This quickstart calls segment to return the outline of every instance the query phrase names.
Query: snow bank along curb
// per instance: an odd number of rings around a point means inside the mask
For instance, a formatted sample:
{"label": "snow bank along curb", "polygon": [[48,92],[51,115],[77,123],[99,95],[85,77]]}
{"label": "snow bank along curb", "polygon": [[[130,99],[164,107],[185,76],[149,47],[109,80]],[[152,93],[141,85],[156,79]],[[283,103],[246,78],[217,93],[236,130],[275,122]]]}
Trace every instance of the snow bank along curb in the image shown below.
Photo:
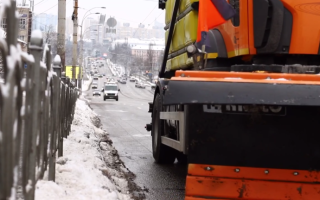
{"label": "snow bank along curb", "polygon": [[82,88],[82,92],[84,92],[89,90],[93,80],[91,76],[87,75],[89,76],[89,80],[88,81],[84,81],[83,87]]}
{"label": "snow bank along curb", "polygon": [[99,199],[118,200],[141,199],[146,199],[143,191],[133,183],[134,175],[127,169],[119,158],[117,151],[112,146],[112,141],[108,138],[108,134],[100,128],[100,121],[96,114],[89,108],[83,100],[78,100],[77,103],[73,122],[70,135],[64,141],[64,156],[57,159],[56,174],[56,182],[45,181],[46,179],[39,181],[36,186],[36,200],[52,200],[61,199],[65,200],[84,199]]}

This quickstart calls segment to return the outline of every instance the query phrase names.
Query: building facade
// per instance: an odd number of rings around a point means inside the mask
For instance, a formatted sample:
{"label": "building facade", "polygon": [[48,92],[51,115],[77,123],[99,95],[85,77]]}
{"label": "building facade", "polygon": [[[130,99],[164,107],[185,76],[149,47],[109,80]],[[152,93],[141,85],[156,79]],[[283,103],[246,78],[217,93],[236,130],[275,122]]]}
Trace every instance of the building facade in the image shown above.
{"label": "building facade", "polygon": [[155,38],[159,39],[164,38],[165,34],[165,32],[163,28],[161,29],[154,27],[149,26],[145,27],[131,27],[119,26],[121,27],[117,27],[117,31],[116,36],[117,39],[130,38],[149,39]]}
{"label": "building facade", "polygon": [[[29,7],[25,6],[26,7],[22,6],[23,7],[17,7],[17,9],[19,16],[19,31],[17,40],[18,42],[21,46],[23,51],[27,52],[27,45],[29,41],[31,33],[32,16],[32,12],[31,12]],[[5,17],[1,19],[0,25],[2,29],[3,32],[2,35],[6,36],[7,32],[6,34],[7,27],[8,25],[7,20]]]}
{"label": "building facade", "polygon": [[40,30],[43,32],[44,32],[50,28],[55,32],[57,32],[58,16],[56,15],[48,14],[44,13],[40,13],[42,14],[37,14],[33,16],[32,25],[32,30]]}

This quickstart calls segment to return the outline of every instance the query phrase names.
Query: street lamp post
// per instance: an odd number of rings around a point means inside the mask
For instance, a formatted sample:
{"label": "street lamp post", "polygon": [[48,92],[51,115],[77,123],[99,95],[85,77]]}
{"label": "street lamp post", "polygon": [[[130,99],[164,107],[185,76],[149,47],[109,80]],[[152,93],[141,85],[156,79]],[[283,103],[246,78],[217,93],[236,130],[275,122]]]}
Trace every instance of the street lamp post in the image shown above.
{"label": "street lamp post", "polygon": [[[80,58],[78,62],[79,62],[79,68],[78,81],[79,79],[78,83],[78,87],[81,88],[82,88],[82,81],[83,77],[82,79],[83,74],[82,59],[83,59],[82,56],[83,56],[81,52],[80,54]],[[85,16],[82,20],[80,27],[81,27],[80,33],[81,45],[81,49],[83,48],[82,31],[82,30],[84,19],[91,15],[96,14],[101,14],[99,13],[89,13],[89,14]]]}
{"label": "street lamp post", "polygon": [[[80,59],[79,64],[80,62],[80,68],[81,72],[83,71],[83,65],[82,67],[83,59],[83,37],[87,31],[89,31],[91,27],[96,26],[102,26],[99,24],[94,25],[90,26],[84,30],[84,33],[82,33],[82,25],[81,28],[81,34],[80,38],[81,42],[80,55]],[[83,73],[82,73],[81,73],[80,82],[82,82],[83,78]]]}
{"label": "street lamp post", "polygon": [[80,28],[81,27],[80,35],[81,41],[81,52],[79,62],[80,60],[79,65],[79,78],[78,76],[79,82],[79,88],[82,88],[82,84],[80,83],[82,83],[83,69],[82,65],[83,55],[82,51],[83,47],[83,36],[82,29],[84,20],[89,16],[95,14],[101,14],[99,13],[89,13],[91,10],[99,8],[101,9],[105,9],[107,7],[96,7],[89,9],[84,15],[84,16],[82,20]]}

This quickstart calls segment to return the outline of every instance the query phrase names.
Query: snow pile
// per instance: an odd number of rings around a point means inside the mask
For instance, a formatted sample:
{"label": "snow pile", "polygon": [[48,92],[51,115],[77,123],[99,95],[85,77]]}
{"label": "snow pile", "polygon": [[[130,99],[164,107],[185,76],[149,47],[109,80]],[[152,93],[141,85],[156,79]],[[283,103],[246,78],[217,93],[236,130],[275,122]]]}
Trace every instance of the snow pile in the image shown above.
{"label": "snow pile", "polygon": [[131,199],[129,193],[137,189],[132,187],[132,183],[127,182],[135,176],[130,173],[119,159],[117,151],[111,145],[112,143],[109,139],[106,132],[100,128],[100,123],[99,119],[93,111],[88,107],[84,101],[78,99],[74,119],[71,132],[67,139],[64,139],[64,156],[57,159],[56,172],[56,182],[45,181],[47,178],[38,182],[36,186],[36,200],[54,200],[59,199],[68,200],[83,199],[96,200],[100,199],[117,200],[126,200]]}
{"label": "snow pile", "polygon": [[90,88],[90,86],[92,82],[93,81],[91,75],[90,77],[88,74],[89,80],[84,81],[82,88],[83,93],[84,91],[88,91]]}

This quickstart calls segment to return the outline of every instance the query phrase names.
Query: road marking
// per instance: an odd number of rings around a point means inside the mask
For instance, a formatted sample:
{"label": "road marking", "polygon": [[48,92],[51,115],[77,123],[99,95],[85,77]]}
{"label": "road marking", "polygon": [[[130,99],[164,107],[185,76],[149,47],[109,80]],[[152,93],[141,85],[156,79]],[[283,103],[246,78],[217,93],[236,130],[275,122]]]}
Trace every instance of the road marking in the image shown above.
{"label": "road marking", "polygon": [[117,110],[105,110],[103,111],[110,112],[127,112],[129,111]]}
{"label": "road marking", "polygon": [[139,106],[138,109],[141,109]]}
{"label": "road marking", "polygon": [[151,137],[151,135],[147,134],[149,135],[138,134],[136,135],[132,135],[135,137]]}

